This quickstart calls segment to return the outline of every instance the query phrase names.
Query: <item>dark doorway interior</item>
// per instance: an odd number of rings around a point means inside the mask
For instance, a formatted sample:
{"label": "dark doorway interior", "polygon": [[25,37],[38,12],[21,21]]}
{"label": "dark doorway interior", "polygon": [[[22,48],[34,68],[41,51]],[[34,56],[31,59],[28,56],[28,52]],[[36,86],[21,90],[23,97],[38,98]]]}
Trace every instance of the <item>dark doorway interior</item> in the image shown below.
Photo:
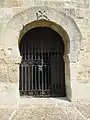
{"label": "dark doorway interior", "polygon": [[19,85],[20,95],[34,96],[39,97],[57,97],[61,96],[64,97],[65,95],[65,82],[64,63],[63,57],[64,51],[64,44],[62,38],[59,36],[60,35],[51,29],[46,27],[37,27],[27,32],[23,37],[20,43],[20,52],[22,57],[22,61],[20,65],[20,80]]}

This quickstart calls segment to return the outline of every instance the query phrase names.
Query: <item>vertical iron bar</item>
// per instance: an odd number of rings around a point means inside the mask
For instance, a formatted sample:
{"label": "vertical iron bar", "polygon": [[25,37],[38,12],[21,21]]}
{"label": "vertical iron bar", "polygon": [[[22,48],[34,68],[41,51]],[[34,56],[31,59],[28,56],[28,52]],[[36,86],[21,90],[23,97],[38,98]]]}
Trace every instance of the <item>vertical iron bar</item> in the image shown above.
{"label": "vertical iron bar", "polygon": [[[61,74],[62,70],[60,70],[61,68],[61,64],[59,63],[58,69],[59,79],[57,80],[59,80],[58,84],[59,82],[58,88],[61,89],[61,87],[62,75]],[[61,60],[61,57],[59,53],[59,60],[62,64]]]}
{"label": "vertical iron bar", "polygon": [[[49,64],[48,67],[48,91],[50,89],[49,84],[50,86],[49,81]],[[49,60],[49,55],[47,51],[47,60]]]}
{"label": "vertical iron bar", "polygon": [[25,92],[25,65],[23,65],[23,89]]}
{"label": "vertical iron bar", "polygon": [[[50,81],[49,79],[50,83],[50,91],[51,89],[51,67],[50,63],[49,64],[49,77]],[[50,62],[51,59],[51,52],[49,52],[49,60],[48,61]]]}
{"label": "vertical iron bar", "polygon": [[[51,90],[51,74],[50,69],[50,65],[48,65],[49,69],[49,90]],[[50,59],[50,52],[48,52],[48,62]]]}
{"label": "vertical iron bar", "polygon": [[[45,71],[45,78],[46,84],[45,89],[47,90],[48,89],[47,84],[48,86],[48,81],[47,74],[48,76],[47,71],[47,64],[46,62]],[[47,61],[47,55],[45,51],[45,61]]]}
{"label": "vertical iron bar", "polygon": [[[36,81],[37,76],[36,78],[37,72],[36,74],[37,65],[35,65],[35,91],[37,88],[37,79]],[[36,59],[36,44],[35,47],[34,51],[35,49],[35,61]]]}
{"label": "vertical iron bar", "polygon": [[32,65],[30,65],[30,90],[32,90]]}
{"label": "vertical iron bar", "polygon": [[[23,75],[23,63],[21,63],[21,72],[20,70],[21,74],[21,82],[22,80],[21,90],[23,90],[23,78],[24,80]],[[23,55],[23,43],[22,45],[22,48],[21,51]],[[23,59],[23,58],[22,57],[22,59]]]}
{"label": "vertical iron bar", "polygon": [[[27,67],[26,69],[27,65],[27,62],[25,66],[24,65],[25,69],[25,92],[27,89],[27,80],[26,71]],[[24,44],[25,48],[25,63],[27,58],[26,59],[27,52],[26,54],[26,49],[27,45],[25,40],[25,46]]]}
{"label": "vertical iron bar", "polygon": [[[29,59],[31,63],[29,67],[29,75],[30,79],[29,84],[30,82],[29,87],[31,92],[32,86],[32,47],[31,42],[29,48],[30,48],[29,51],[30,49],[29,53],[30,51]],[[29,93],[30,93],[30,92],[29,91]]]}
{"label": "vertical iron bar", "polygon": [[43,90],[43,83],[44,85],[43,80],[43,61],[44,63],[43,58],[43,43],[41,41],[41,56],[42,64],[41,62],[42,69],[41,73],[42,71],[42,79],[41,77],[42,81],[42,92]]}
{"label": "vertical iron bar", "polygon": [[[56,50],[55,53],[54,52],[56,59],[56,68],[55,66],[56,71],[56,75],[55,79],[56,77],[55,84],[55,92],[57,88],[56,89],[57,79],[57,66],[58,62],[57,64],[58,60],[57,62],[58,58],[56,54]],[[56,49],[57,49],[57,48],[56,47]]]}
{"label": "vertical iron bar", "polygon": [[[48,65],[46,65],[46,78],[47,84],[46,87],[48,91]],[[46,62],[47,60],[47,51],[46,53]]]}
{"label": "vertical iron bar", "polygon": [[60,55],[60,59],[62,64],[60,66],[60,71],[61,75],[60,73],[61,78],[60,82],[61,80],[61,88],[63,91],[63,86],[64,88],[63,83],[64,78],[63,80],[64,76],[63,73],[64,73],[63,69],[64,69],[63,63],[63,59],[62,55]]}
{"label": "vertical iron bar", "polygon": [[22,87],[21,86],[22,82],[21,73],[21,65],[20,63],[19,69],[20,73],[19,74],[19,89],[20,91]]}
{"label": "vertical iron bar", "polygon": [[[32,62],[33,60],[33,44],[31,44],[31,50],[32,52],[31,57]],[[32,67],[32,91],[33,89],[33,63],[31,67]]]}
{"label": "vertical iron bar", "polygon": [[30,91],[30,66],[28,64],[28,91]]}
{"label": "vertical iron bar", "polygon": [[[29,63],[28,64],[28,91],[30,91],[30,67]],[[29,48],[29,42],[27,47],[28,51],[27,49],[28,53],[28,62],[29,62],[29,56],[30,56],[29,53],[30,55],[29,51],[30,53]]]}
{"label": "vertical iron bar", "polygon": [[[39,66],[38,69],[38,81],[39,89],[39,91],[41,86],[40,85],[40,75]],[[38,59],[40,62],[40,53],[39,52],[40,50],[38,48]]]}
{"label": "vertical iron bar", "polygon": [[[59,71],[60,67],[60,62],[58,62],[62,60],[60,60],[59,49],[59,45],[57,43],[57,88],[56,86],[57,90],[61,88],[59,87],[60,85],[60,77],[61,79],[60,75],[61,76],[59,72],[61,71]],[[62,63],[62,62],[61,61],[61,63]]]}
{"label": "vertical iron bar", "polygon": [[23,65],[21,65],[21,77],[22,75],[21,79],[22,83],[21,88],[22,91],[23,89]]}
{"label": "vertical iron bar", "polygon": [[27,66],[25,66],[25,92],[27,89],[27,76],[26,74],[27,70],[26,72]]}
{"label": "vertical iron bar", "polygon": [[53,93],[52,94],[53,89],[53,64],[52,63],[53,59],[53,55],[51,50],[51,57],[50,61],[51,71],[51,96]]}
{"label": "vertical iron bar", "polygon": [[[47,76],[46,72],[46,68],[47,64],[46,66],[47,63],[46,63],[44,68],[44,72],[45,76],[44,75],[45,79],[45,91],[47,88],[47,79],[46,74]],[[44,54],[45,62],[46,60],[46,54]]]}

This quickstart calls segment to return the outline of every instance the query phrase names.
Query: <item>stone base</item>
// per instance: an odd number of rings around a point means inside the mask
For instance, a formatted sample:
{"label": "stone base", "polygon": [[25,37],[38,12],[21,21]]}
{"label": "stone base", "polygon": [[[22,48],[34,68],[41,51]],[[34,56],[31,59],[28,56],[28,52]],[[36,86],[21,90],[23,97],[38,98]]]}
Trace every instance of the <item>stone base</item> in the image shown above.
{"label": "stone base", "polygon": [[81,83],[80,85],[77,81],[72,81],[71,84],[72,94],[71,101],[79,101],[77,100],[82,101],[82,100],[85,101],[90,101],[90,97],[89,93],[90,89],[90,84],[88,83],[89,84],[85,84]]}
{"label": "stone base", "polygon": [[12,83],[8,82],[8,83],[1,82],[0,85],[0,106],[2,106],[9,107],[7,106],[12,107],[13,107],[17,104],[19,100],[19,96],[18,83]]}

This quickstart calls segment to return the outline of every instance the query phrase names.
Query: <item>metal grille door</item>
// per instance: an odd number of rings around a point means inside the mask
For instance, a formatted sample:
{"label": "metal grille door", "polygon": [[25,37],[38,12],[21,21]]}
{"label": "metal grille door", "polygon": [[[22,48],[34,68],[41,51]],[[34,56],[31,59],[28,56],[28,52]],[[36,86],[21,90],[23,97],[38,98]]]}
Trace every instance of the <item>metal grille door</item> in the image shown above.
{"label": "metal grille door", "polygon": [[[47,28],[37,28],[28,33],[27,34],[22,40],[20,46],[20,50],[22,57],[22,61],[20,65],[20,83],[19,85],[20,95],[37,96],[41,97],[54,96],[65,96],[64,75],[64,66],[63,57],[62,50],[63,52],[63,47],[58,46],[62,44],[55,41],[54,40],[56,35],[52,36],[54,33],[50,30]],[[43,34],[47,34],[47,36],[46,36]],[[50,38],[50,42],[49,40]]]}

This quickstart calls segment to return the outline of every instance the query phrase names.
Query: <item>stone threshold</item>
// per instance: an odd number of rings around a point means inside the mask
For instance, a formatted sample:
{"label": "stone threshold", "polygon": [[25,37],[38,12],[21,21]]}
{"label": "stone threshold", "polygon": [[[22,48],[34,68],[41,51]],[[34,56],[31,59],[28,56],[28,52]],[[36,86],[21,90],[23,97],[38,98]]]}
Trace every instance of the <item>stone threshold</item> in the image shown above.
{"label": "stone threshold", "polygon": [[20,97],[19,104],[22,105],[55,105],[63,103],[64,105],[65,103],[68,104],[66,103],[71,104],[71,102],[65,97],[51,98],[53,97],[47,98],[39,98],[29,97],[23,96],[25,97]]}

